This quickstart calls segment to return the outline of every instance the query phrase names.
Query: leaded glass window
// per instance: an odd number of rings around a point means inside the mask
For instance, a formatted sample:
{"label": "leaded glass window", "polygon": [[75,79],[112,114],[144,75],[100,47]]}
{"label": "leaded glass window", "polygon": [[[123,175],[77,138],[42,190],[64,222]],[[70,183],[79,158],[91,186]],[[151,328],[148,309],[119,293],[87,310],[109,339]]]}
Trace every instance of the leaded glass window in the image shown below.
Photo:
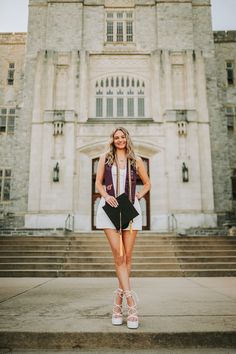
{"label": "leaded glass window", "polygon": [[8,71],[7,82],[8,85],[13,85],[14,83],[14,79],[15,67],[15,63],[9,63]]}
{"label": "leaded glass window", "polygon": [[112,11],[108,10],[106,14],[106,41],[115,43],[118,42],[133,42],[133,11],[126,11],[128,10],[120,11]]}
{"label": "leaded glass window", "polygon": [[102,78],[95,83],[96,100],[95,109],[95,117],[100,118],[145,118],[145,82],[141,79],[133,77],[123,75],[121,76],[111,76]]}
{"label": "leaded glass window", "polygon": [[11,170],[9,169],[0,169],[0,201],[6,201],[10,200],[10,196],[11,180]]}
{"label": "leaded glass window", "polygon": [[16,115],[15,108],[0,108],[0,133],[12,134],[14,133],[15,125],[15,119]]}

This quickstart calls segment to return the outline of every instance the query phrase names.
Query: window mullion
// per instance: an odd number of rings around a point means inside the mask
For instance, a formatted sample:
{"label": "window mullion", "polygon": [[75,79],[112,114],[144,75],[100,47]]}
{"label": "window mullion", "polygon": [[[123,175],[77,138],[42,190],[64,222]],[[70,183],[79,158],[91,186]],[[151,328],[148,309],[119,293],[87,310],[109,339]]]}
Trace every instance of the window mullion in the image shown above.
{"label": "window mullion", "polygon": [[233,109],[233,114],[234,112],[233,119],[233,128],[235,133],[236,131],[236,105]]}
{"label": "window mullion", "polygon": [[106,95],[103,95],[102,98],[102,117],[103,119],[106,115]]}
{"label": "window mullion", "polygon": [[3,184],[3,178],[4,170],[0,170],[0,202],[3,198],[2,199],[3,194],[2,192]]}
{"label": "window mullion", "polygon": [[126,22],[124,19],[123,24],[123,42],[127,42],[127,38],[126,27]]}
{"label": "window mullion", "polygon": [[137,106],[136,99],[136,95],[133,95],[134,103],[134,118],[138,117],[137,116],[136,111],[136,104]]}
{"label": "window mullion", "polygon": [[114,93],[113,98],[113,118],[117,118],[117,97]]}
{"label": "window mullion", "polygon": [[114,42],[117,42],[117,21],[118,20],[114,21],[113,32],[114,30]]}
{"label": "window mullion", "polygon": [[128,103],[127,96],[127,92],[125,96],[124,94],[123,100],[123,104],[124,106],[123,110],[124,114],[123,115],[124,117],[128,117],[128,106],[127,108]]}
{"label": "window mullion", "polygon": [[6,128],[5,131],[7,135],[8,133],[8,129],[9,115],[9,109],[7,110],[6,121]]}

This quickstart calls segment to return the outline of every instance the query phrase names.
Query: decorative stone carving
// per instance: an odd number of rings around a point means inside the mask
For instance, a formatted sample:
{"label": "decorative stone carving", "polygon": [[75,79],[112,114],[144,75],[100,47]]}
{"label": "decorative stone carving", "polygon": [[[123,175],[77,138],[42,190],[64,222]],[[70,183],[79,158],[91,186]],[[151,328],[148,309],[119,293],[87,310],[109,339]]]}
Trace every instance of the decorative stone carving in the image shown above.
{"label": "decorative stone carving", "polygon": [[64,123],[62,122],[54,122],[54,136],[57,135],[63,135],[63,131]]}
{"label": "decorative stone carving", "polygon": [[65,118],[65,111],[54,111],[53,123],[54,125],[54,136],[59,135],[63,135],[63,130]]}
{"label": "decorative stone carving", "polygon": [[178,130],[178,134],[181,136],[186,136],[187,134],[187,122],[188,124],[187,115],[187,111],[185,110],[177,110],[176,113],[176,119]]}
{"label": "decorative stone carving", "polygon": [[181,137],[182,135],[185,136],[187,135],[187,125],[185,121],[180,121],[178,122],[177,123],[178,129],[178,133]]}

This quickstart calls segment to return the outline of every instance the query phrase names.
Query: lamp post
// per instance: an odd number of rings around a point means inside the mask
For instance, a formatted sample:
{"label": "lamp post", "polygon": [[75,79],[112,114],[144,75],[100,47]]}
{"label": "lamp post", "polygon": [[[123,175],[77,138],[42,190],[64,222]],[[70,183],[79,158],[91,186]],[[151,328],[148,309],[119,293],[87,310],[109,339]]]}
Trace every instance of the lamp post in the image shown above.
{"label": "lamp post", "polygon": [[59,182],[59,164],[58,161],[53,169],[53,182]]}

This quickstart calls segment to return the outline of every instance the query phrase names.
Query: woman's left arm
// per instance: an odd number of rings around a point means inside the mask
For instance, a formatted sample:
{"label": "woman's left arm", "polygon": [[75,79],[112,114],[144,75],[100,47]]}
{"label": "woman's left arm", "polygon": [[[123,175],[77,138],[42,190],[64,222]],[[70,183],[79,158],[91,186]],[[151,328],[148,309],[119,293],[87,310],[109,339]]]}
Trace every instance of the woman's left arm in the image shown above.
{"label": "woman's left arm", "polygon": [[137,170],[138,174],[141,179],[143,183],[143,187],[141,191],[136,193],[137,198],[140,199],[151,189],[151,185],[150,180],[148,175],[144,164],[142,159],[139,157],[138,157],[136,162],[137,164]]}

